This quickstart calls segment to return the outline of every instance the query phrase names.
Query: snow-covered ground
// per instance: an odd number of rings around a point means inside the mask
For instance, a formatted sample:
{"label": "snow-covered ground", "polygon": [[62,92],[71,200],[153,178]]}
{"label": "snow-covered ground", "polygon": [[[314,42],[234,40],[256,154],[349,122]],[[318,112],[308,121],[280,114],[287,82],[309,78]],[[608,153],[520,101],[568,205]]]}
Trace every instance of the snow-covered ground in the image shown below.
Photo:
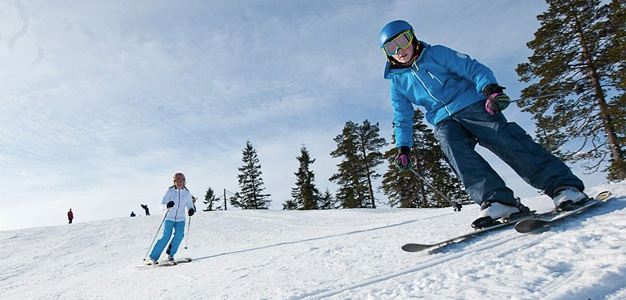
{"label": "snow-covered ground", "polygon": [[[399,209],[312,211],[235,211],[201,212],[193,217],[186,251],[182,246],[177,257],[193,257],[193,262],[172,267],[142,267],[142,261],[162,219],[156,212],[150,217],[122,218],[60,226],[1,231],[0,280],[0,299],[403,299],[626,299],[626,182],[589,188],[589,195],[607,189],[618,195],[615,199],[549,231],[535,234],[520,234],[511,229],[502,230],[444,250],[431,253],[404,253],[399,247],[406,242],[434,242],[466,232],[478,211],[477,205],[465,206],[461,213],[446,209]],[[551,209],[551,202],[545,195],[522,201],[534,209],[545,211]]]}

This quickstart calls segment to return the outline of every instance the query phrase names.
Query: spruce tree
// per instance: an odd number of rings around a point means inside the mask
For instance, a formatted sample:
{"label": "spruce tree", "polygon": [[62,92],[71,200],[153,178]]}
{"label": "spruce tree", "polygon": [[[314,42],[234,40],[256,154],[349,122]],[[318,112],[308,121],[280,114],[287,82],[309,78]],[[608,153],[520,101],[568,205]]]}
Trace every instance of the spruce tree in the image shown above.
{"label": "spruce tree", "polygon": [[[624,63],[624,53],[626,53],[626,4],[622,1],[612,0],[608,7],[609,12],[608,23],[609,31],[611,32],[607,54],[609,64],[614,67],[615,71],[609,76],[610,84],[618,91],[609,102],[609,109],[613,114],[614,125],[618,133],[617,138],[619,145],[626,145],[626,105],[626,67],[626,63]],[[610,164],[608,178],[612,180],[624,179],[621,175],[626,167],[624,159],[620,160],[610,159]]]}
{"label": "spruce tree", "polygon": [[330,153],[332,157],[343,157],[342,162],[338,166],[339,168],[338,173],[333,175],[330,180],[335,182],[339,185],[339,189],[336,195],[336,199],[341,203],[344,208],[357,208],[368,207],[375,208],[374,185],[373,180],[380,177],[375,168],[383,162],[383,154],[379,151],[386,143],[385,139],[379,136],[379,123],[372,124],[366,119],[361,126],[351,121],[346,122],[341,134],[334,139],[337,144],[337,149]]}
{"label": "spruce tree", "polygon": [[360,142],[359,146],[361,160],[364,169],[367,194],[372,208],[376,208],[375,201],[373,180],[382,176],[376,172],[376,167],[383,163],[384,159],[384,155],[381,153],[381,149],[387,144],[386,140],[380,136],[379,131],[380,131],[378,123],[372,124],[366,119],[361,126],[358,127],[357,134]]}
{"label": "spruce tree", "polygon": [[357,124],[351,121],[347,121],[341,133],[333,139],[337,144],[337,148],[331,154],[332,157],[344,157],[338,166],[338,173],[331,176],[330,180],[336,182],[339,187],[336,194],[336,198],[343,208],[360,208],[364,206],[362,201],[364,199],[361,181],[363,177],[360,168],[359,158],[357,154],[358,144],[356,132]]}
{"label": "spruce tree", "polygon": [[471,199],[464,190],[461,182],[448,165],[438,143],[434,137],[433,131],[423,122],[424,116],[420,110],[416,110],[413,119],[413,147],[411,151],[411,161],[414,169],[423,179],[418,178],[410,171],[399,172],[395,165],[395,158],[398,152],[394,147],[384,154],[389,163],[383,178],[383,190],[389,200],[388,204],[393,207],[397,206],[403,208],[430,207],[449,207],[450,203],[428,187],[422,180],[428,180],[429,184],[435,187],[453,201],[463,203],[470,203]]}
{"label": "spruce tree", "polygon": [[239,185],[241,190],[232,197],[231,196],[230,201],[233,206],[245,209],[268,209],[268,206],[271,201],[269,198],[270,194],[264,194],[264,186],[260,162],[258,158],[257,153],[249,141],[247,141],[245,149],[243,151],[243,166],[237,169],[241,172],[238,176]]}
{"label": "spruce tree", "polygon": [[[624,58],[625,49],[624,32],[624,1],[613,1],[605,5],[599,0],[548,0],[549,9],[537,17],[542,26],[535,32],[535,39],[526,44],[533,52],[528,62],[519,64],[516,70],[522,81],[533,83],[522,91],[522,99],[519,103],[521,110],[532,113],[537,126],[536,136],[541,144],[565,161],[583,162],[588,171],[595,171],[608,162],[608,179],[626,179],[626,166],[624,162],[624,137],[626,129],[622,126],[626,108],[624,96],[625,85]],[[552,93],[557,93],[554,97],[532,98]]]}
{"label": "spruce tree", "polygon": [[286,209],[294,209],[309,210],[318,209],[320,200],[319,191],[315,185],[315,175],[310,169],[310,165],[314,163],[316,159],[311,159],[310,155],[305,146],[302,146],[301,151],[301,155],[297,157],[299,165],[298,171],[295,173],[296,177],[296,186],[293,188],[291,193],[292,199],[287,201],[283,207]]}
{"label": "spruce tree", "polygon": [[[218,198],[217,198],[213,190],[209,187],[205,195],[205,197],[203,203],[205,203],[207,206],[206,211],[210,211],[214,210],[214,203],[221,200]],[[220,207],[216,207],[215,210],[220,209]]]}
{"label": "spruce tree", "polygon": [[322,209],[335,209],[340,208],[337,206],[337,202],[331,193],[327,188],[326,190],[320,197],[320,203],[319,208]]}
{"label": "spruce tree", "polygon": [[283,204],[283,210],[295,210],[299,209],[298,204],[292,199],[287,199]]}
{"label": "spruce tree", "polygon": [[416,179],[410,171],[402,172],[395,167],[394,162],[396,156],[398,152],[395,148],[391,148],[383,154],[389,162],[387,169],[383,176],[382,186],[384,194],[389,198],[387,204],[392,207],[411,208],[423,207],[427,204],[425,187],[421,181]]}

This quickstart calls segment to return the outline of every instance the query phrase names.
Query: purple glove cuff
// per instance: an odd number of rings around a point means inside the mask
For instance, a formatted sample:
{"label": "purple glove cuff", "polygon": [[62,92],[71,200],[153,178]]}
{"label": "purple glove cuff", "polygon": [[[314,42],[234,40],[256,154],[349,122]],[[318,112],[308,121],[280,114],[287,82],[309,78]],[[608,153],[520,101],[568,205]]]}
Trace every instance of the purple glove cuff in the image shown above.
{"label": "purple glove cuff", "polygon": [[396,161],[401,165],[406,167],[409,164],[408,157],[406,154],[400,154],[396,157]]}
{"label": "purple glove cuff", "polygon": [[504,93],[494,92],[496,93],[492,93],[489,97],[490,99],[494,99],[495,100],[498,96],[503,94]]}
{"label": "purple glove cuff", "polygon": [[493,115],[494,114],[498,111],[500,111],[499,106],[497,103],[496,99],[498,96],[503,94],[504,93],[500,93],[496,92],[497,93],[492,93],[487,100],[485,106],[485,108],[489,114]]}

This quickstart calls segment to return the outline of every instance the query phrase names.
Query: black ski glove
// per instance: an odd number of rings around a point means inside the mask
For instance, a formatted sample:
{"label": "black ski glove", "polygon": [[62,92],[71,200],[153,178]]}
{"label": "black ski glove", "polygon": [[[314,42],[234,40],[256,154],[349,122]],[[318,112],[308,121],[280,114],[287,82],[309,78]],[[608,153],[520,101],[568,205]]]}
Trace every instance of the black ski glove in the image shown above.
{"label": "black ski glove", "polygon": [[188,214],[189,216],[193,216],[195,212],[196,211],[192,208],[193,209],[189,209]]}
{"label": "black ski glove", "polygon": [[402,147],[398,148],[399,153],[395,158],[395,164],[398,170],[401,171],[407,170],[411,168],[412,166],[409,156],[410,154],[410,148],[406,146],[400,146]]}
{"label": "black ski glove", "polygon": [[170,201],[167,203],[167,207],[168,209],[174,206],[175,205],[174,201]]}
{"label": "black ski glove", "polygon": [[483,90],[483,94],[487,100],[485,105],[485,109],[492,115],[505,109],[509,106],[511,100],[506,94],[502,93],[505,88],[496,84],[488,84]]}

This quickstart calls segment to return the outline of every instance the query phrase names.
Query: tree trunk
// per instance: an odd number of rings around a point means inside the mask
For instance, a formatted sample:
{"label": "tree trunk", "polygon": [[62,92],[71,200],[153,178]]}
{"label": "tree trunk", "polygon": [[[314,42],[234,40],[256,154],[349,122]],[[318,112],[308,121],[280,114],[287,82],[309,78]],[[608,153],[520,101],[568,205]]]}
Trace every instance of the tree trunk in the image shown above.
{"label": "tree trunk", "polygon": [[618,172],[620,179],[626,179],[626,166],[624,163],[624,155],[621,150],[621,146],[619,142],[613,122],[600,82],[595,65],[588,49],[586,41],[578,24],[578,20],[576,17],[576,29],[578,33],[582,47],[582,52],[583,60],[586,65],[586,70],[589,75],[595,94],[596,101],[600,111],[600,113],[603,123],[604,130],[608,140],[614,165],[619,167]]}
{"label": "tree trunk", "polygon": [[370,196],[372,207],[372,208],[376,208],[374,196],[373,191],[373,187],[371,179],[370,167],[366,158],[367,158],[367,154],[365,144],[365,140],[364,142],[363,137],[361,137],[361,144],[362,152],[365,164],[366,172],[366,177],[368,188],[368,192]]}

